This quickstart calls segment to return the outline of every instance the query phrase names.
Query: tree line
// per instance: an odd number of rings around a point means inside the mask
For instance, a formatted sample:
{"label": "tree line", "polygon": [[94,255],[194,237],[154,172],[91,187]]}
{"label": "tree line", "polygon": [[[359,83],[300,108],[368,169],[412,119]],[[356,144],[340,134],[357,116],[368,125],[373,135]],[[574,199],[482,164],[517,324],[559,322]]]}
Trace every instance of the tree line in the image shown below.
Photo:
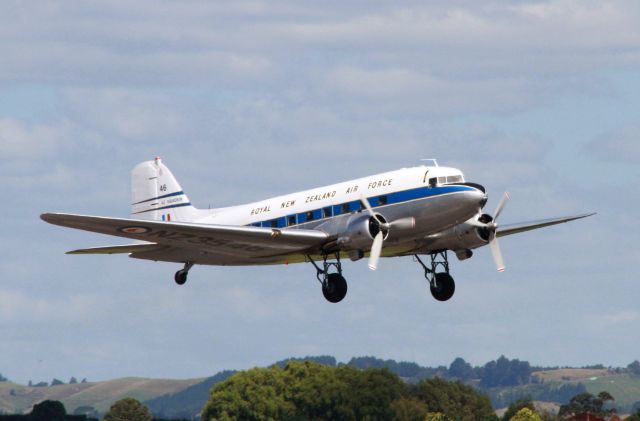
{"label": "tree line", "polygon": [[430,414],[443,414],[461,421],[497,421],[489,399],[471,387],[459,381],[449,381],[437,378],[422,380],[415,384],[409,384],[386,368],[370,368],[362,370],[348,365],[328,366],[306,361],[290,361],[283,367],[276,365],[266,368],[256,368],[237,373],[226,380],[214,386],[202,412],[202,420],[263,420],[274,419],[295,420],[299,419],[330,420],[363,420],[367,419],[388,420],[396,419],[422,421]]}

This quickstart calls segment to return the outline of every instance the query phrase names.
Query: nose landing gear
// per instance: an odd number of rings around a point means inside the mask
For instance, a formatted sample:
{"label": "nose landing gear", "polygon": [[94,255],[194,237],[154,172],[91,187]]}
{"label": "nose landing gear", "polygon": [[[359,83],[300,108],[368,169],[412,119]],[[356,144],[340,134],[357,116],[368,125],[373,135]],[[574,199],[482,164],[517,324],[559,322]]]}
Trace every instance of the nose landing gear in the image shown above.
{"label": "nose landing gear", "polygon": [[[455,283],[453,277],[450,276],[447,255],[447,250],[436,252],[431,254],[431,268],[427,267],[422,261],[417,254],[414,256],[416,260],[423,268],[425,277],[429,283],[432,296],[439,301],[447,301],[454,295],[455,289]],[[436,272],[438,266],[442,266],[445,272]]]}

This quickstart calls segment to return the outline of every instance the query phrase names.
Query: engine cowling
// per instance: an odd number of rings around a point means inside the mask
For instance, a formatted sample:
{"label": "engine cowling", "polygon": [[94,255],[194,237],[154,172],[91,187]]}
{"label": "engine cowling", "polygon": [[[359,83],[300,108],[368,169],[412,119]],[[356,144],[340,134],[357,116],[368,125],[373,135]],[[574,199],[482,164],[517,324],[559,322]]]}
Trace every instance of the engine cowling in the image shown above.
{"label": "engine cowling", "polygon": [[446,249],[454,251],[460,260],[471,257],[471,253],[466,251],[483,246],[489,243],[491,232],[488,227],[478,226],[478,222],[483,224],[487,224],[492,221],[491,215],[483,214],[474,217],[470,220],[442,232],[428,236],[427,239],[431,240],[429,244],[429,249]]}
{"label": "engine cowling", "polygon": [[[337,243],[340,248],[344,250],[368,250],[371,246],[373,240],[381,228],[376,220],[371,216],[364,214],[357,214],[350,218],[345,227],[338,238]],[[375,215],[383,222],[387,222],[382,215]],[[388,236],[388,232],[383,230],[384,240]]]}

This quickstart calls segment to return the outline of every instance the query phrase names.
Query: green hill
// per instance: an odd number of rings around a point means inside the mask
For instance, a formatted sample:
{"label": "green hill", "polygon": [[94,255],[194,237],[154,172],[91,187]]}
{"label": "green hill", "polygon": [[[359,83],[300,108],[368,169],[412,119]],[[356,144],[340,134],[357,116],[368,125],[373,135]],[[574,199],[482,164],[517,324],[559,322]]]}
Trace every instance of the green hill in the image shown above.
{"label": "green hill", "polygon": [[165,379],[123,378],[108,381],[58,385],[45,387],[31,387],[9,382],[0,382],[0,411],[6,413],[28,413],[34,404],[48,399],[61,401],[70,414],[79,406],[91,406],[103,413],[116,401],[124,397],[131,397],[144,401],[160,396],[177,392],[195,384],[201,383],[204,379],[173,380]]}

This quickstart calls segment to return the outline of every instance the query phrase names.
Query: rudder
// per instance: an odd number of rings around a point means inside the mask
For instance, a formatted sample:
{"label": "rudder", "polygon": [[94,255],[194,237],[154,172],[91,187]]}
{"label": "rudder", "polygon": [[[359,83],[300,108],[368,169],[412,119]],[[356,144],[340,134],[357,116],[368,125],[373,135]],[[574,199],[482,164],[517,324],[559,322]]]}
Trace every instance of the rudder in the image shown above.
{"label": "rudder", "polygon": [[146,161],[139,164],[132,170],[132,217],[140,219],[174,221],[189,221],[196,218],[198,211],[191,204],[187,196],[169,169],[162,163],[160,158],[156,157],[153,161]]}

